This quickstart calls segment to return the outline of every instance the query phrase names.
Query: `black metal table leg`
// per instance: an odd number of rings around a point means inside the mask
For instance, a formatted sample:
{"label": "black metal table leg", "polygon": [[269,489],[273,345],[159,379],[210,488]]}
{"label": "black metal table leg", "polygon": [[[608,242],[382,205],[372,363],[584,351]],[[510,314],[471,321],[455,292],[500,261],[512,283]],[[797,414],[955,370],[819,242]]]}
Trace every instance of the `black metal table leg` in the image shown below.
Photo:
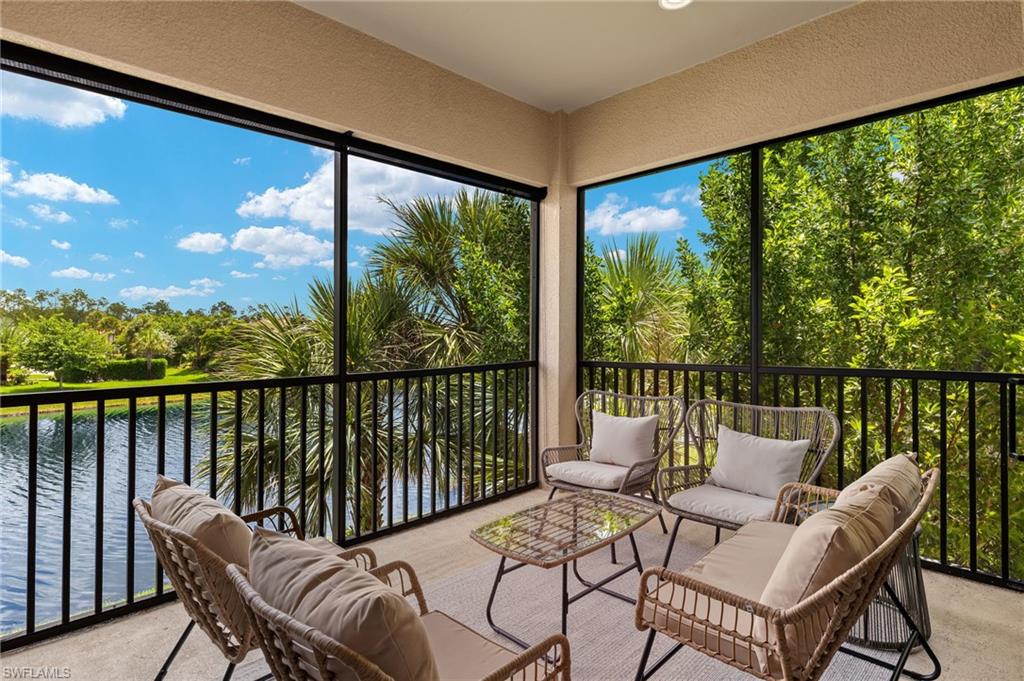
{"label": "black metal table leg", "polygon": [[634,561],[612,574],[595,583],[587,580],[580,574],[577,560],[572,560],[572,569],[576,578],[586,589],[572,596],[570,603],[589,593],[596,590],[634,605],[636,602],[634,598],[605,587],[605,585],[635,569],[642,573],[642,564],[633,533],[628,535],[633,553]]}

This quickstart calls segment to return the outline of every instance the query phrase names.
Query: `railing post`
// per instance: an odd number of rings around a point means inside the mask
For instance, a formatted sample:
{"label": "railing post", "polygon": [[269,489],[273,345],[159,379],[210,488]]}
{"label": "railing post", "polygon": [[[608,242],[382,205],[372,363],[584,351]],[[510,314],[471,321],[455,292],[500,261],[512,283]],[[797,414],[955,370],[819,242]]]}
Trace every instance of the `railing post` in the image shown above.
{"label": "railing post", "polygon": [[763,199],[763,179],[762,175],[763,147],[755,144],[750,151],[750,186],[751,192],[750,217],[750,352],[751,388],[751,404],[760,404],[760,377],[762,353],[762,312],[761,307],[762,295]]}

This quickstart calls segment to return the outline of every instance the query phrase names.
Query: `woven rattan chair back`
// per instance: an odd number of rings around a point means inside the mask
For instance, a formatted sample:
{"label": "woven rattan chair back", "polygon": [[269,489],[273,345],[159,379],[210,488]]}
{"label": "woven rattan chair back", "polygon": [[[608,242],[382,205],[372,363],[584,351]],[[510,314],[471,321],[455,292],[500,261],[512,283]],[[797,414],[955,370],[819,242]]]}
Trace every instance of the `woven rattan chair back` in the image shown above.
{"label": "woven rattan chair back", "polygon": [[297,620],[267,603],[252,586],[244,569],[235,564],[227,567],[228,578],[240,597],[255,637],[274,676],[277,681],[395,681],[376,665],[358,653],[323,633]]}
{"label": "woven rattan chair back", "polygon": [[705,399],[693,403],[687,411],[686,426],[690,440],[698,454],[698,461],[704,469],[710,469],[713,464],[716,451],[719,424],[738,432],[769,438],[795,441],[807,439],[810,444],[801,469],[800,483],[816,483],[828,458],[836,446],[840,428],[838,420],[832,412],[822,407],[772,407]]}
{"label": "woven rattan chair back", "polygon": [[[812,681],[820,678],[856,623],[882,588],[895,563],[911,541],[915,530],[927,510],[939,481],[938,469],[931,469],[922,478],[923,492],[910,516],[878,547],[866,558],[809,598],[788,610],[774,623],[776,636],[780,642],[780,657],[783,669],[789,668],[792,673],[785,678],[797,678]],[[794,655],[795,650],[811,650],[815,651],[801,666],[797,661],[800,657]],[[786,510],[778,507],[775,514],[780,515]]]}
{"label": "woven rattan chair back", "polygon": [[681,431],[686,408],[684,400],[676,396],[640,396],[608,391],[589,390],[583,392],[576,401],[576,417],[583,439],[584,451],[589,452],[592,446],[593,428],[593,412],[596,411],[616,416],[636,417],[657,415],[659,417],[654,446],[651,456],[663,457],[670,449],[677,436]]}
{"label": "woven rattan chair back", "polygon": [[242,660],[256,645],[239,596],[227,576],[227,563],[188,534],[152,517],[150,504],[140,498],[135,498],[133,505],[148,534],[160,564],[175,590],[181,603],[190,617],[207,635],[229,662],[236,663]]}

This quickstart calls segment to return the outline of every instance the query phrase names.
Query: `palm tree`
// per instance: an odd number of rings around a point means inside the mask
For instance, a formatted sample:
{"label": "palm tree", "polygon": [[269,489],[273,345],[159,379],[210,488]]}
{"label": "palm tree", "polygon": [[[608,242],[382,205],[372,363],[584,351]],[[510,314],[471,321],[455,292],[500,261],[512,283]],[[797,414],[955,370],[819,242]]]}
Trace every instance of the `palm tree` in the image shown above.
{"label": "palm tree", "polygon": [[602,288],[598,294],[603,314],[617,345],[616,354],[623,361],[672,361],[679,355],[682,340],[687,337],[687,320],[686,307],[688,292],[670,254],[658,253],[657,234],[645,233],[627,240],[626,249],[622,252],[613,245],[604,249]]}
{"label": "palm tree", "polygon": [[[524,206],[489,194],[460,192],[453,197],[418,198],[403,206],[386,201],[396,222],[396,231],[370,255],[364,275],[348,284],[345,370],[350,374],[411,368],[450,366],[522,358],[501,353],[525,352],[528,335],[528,248],[522,254],[510,253],[507,240],[530,230]],[[460,485],[466,497],[489,481],[498,492],[514,473],[497,452],[520,450],[522,466],[526,463],[525,378],[510,386],[505,376],[493,373],[418,379],[397,378],[346,383],[347,514],[354,519],[357,507],[362,532],[389,520],[403,521],[405,512],[395,515],[396,488],[434,473],[436,489],[419,491],[442,507]],[[241,505],[249,509],[280,492],[278,469],[284,459],[284,500],[296,508],[305,497],[307,527],[318,527],[321,509],[313,501],[323,485],[319,459],[320,400],[316,389],[296,389],[241,392]],[[255,319],[240,328],[235,345],[221,354],[218,374],[231,379],[333,375],[334,289],[319,278],[309,285],[308,312],[298,305],[262,307]],[[223,451],[217,458],[218,476],[226,493],[233,496],[235,412],[234,395],[219,401]],[[324,442],[324,473],[332,470],[334,455],[331,437]],[[331,398],[323,406],[328,433],[334,418]],[[304,395],[307,425],[303,442],[302,416]],[[307,452],[304,477],[300,472],[303,451]],[[279,413],[282,398],[284,403],[283,433]]]}

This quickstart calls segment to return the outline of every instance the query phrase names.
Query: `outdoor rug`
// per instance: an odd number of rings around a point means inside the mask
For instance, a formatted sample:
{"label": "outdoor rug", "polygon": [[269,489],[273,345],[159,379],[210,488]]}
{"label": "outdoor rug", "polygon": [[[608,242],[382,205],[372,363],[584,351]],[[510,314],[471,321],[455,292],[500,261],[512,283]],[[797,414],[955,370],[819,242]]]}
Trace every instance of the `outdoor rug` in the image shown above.
{"label": "outdoor rug", "polygon": [[[635,629],[633,605],[596,591],[569,605],[568,628],[574,681],[630,681],[634,678],[647,633]],[[493,611],[496,624],[533,643],[560,630],[561,568],[546,570],[528,566],[504,576],[498,590]],[[485,608],[499,560],[493,560],[424,587],[428,607],[443,611],[479,632],[514,650],[519,649],[491,629],[486,621]],[[727,665],[688,648],[683,648],[653,677],[652,681],[725,680],[748,681],[753,678]],[[827,681],[868,681],[889,679],[888,671],[839,652],[823,678]],[[609,549],[603,549],[579,560],[580,573],[592,582],[621,569],[622,565],[611,565]],[[635,535],[644,565],[660,565],[668,541],[664,535],[645,531]],[[669,567],[682,569],[699,559],[707,549],[680,541],[676,545]],[[631,572],[612,582],[611,588],[634,597],[639,585],[639,573]],[[654,660],[673,645],[667,637],[659,636],[650,657]],[[631,561],[632,553],[627,540],[617,544],[618,561]],[[569,570],[569,595],[583,588]],[[882,655],[894,661],[895,655]]]}

